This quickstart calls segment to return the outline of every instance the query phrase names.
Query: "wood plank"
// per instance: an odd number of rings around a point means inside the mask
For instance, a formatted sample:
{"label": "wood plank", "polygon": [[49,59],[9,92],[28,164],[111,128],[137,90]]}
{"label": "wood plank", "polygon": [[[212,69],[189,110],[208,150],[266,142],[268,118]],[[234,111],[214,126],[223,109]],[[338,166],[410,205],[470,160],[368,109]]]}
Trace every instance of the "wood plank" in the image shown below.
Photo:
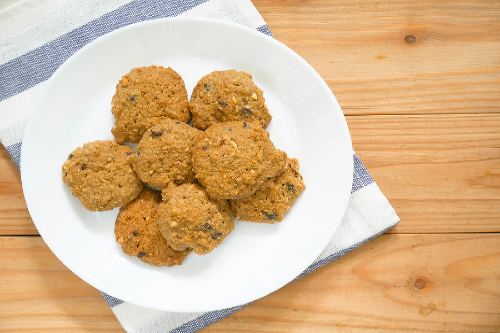
{"label": "wood plank", "polygon": [[[206,332],[333,332],[475,332],[499,332],[500,325],[500,234],[435,235],[405,235],[385,235],[303,279],[297,281],[209,328]],[[13,332],[120,331],[112,314],[96,291],[68,271],[51,253],[39,237],[0,237],[0,331]]]}
{"label": "wood plank", "polygon": [[395,207],[401,219],[401,223],[391,232],[422,233],[447,232],[485,232],[500,231],[500,115],[492,114],[472,115],[394,116],[362,116],[348,117],[354,148],[364,161],[377,183]]}
{"label": "wood plank", "polygon": [[26,205],[22,191],[20,176],[18,168],[13,165],[4,147],[0,144],[0,235],[37,234],[37,230],[33,224],[28,211]]}
{"label": "wood plank", "polygon": [[[400,225],[390,232],[415,233],[460,232],[500,232],[500,115],[494,114],[473,115],[361,116],[349,116],[348,121],[352,136],[354,148],[361,157],[382,190],[388,197],[401,218]],[[3,152],[0,156],[0,180],[4,186],[0,187],[0,235],[37,234],[26,209],[17,172]]]}
{"label": "wood plank", "polygon": [[499,235],[386,235],[308,277],[290,285],[234,315],[230,319],[213,326],[208,332],[256,331],[263,332],[448,332],[498,332],[500,328],[500,252]]}
{"label": "wood plank", "polygon": [[315,67],[334,91],[346,114],[399,114],[500,112],[500,1],[471,1],[455,0],[439,1],[427,0],[419,1],[397,0],[390,1],[296,0],[277,1],[271,0],[254,0],[255,4],[272,30],[275,37],[295,50]]}
{"label": "wood plank", "polygon": [[111,332],[119,332],[123,331],[112,312],[98,292],[80,279],[59,262],[44,243],[40,237],[0,237],[0,332],[88,332],[92,331]]}

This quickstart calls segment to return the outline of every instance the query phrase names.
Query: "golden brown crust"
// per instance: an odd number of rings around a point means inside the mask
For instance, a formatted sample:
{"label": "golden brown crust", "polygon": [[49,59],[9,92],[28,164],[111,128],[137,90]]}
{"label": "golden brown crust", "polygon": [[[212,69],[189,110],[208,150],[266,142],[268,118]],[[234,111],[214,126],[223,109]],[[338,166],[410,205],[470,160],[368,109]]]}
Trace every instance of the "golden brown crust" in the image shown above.
{"label": "golden brown crust", "polygon": [[231,206],[234,216],[239,219],[248,221],[270,223],[278,222],[283,220],[285,215],[305,188],[304,183],[299,171],[299,164],[297,159],[290,159],[288,163],[287,167],[283,173],[267,182],[264,186],[251,196],[240,200],[234,200],[230,201]]}
{"label": "golden brown crust", "polygon": [[274,177],[281,173],[286,166],[287,157],[285,153],[276,149],[270,140],[267,132],[254,122],[236,121],[232,122],[218,123],[212,126],[199,136],[193,150],[193,168],[197,179],[204,186],[211,197],[218,199],[239,199],[250,196],[270,178]]}
{"label": "golden brown crust", "polygon": [[137,152],[130,157],[134,169],[141,180],[153,187],[159,189],[165,188],[168,184],[173,183],[177,185],[194,180],[194,174],[192,170],[192,159],[191,152],[193,144],[200,131],[188,125],[177,120],[166,119],[159,124],[154,126],[147,130],[137,146]]}
{"label": "golden brown crust", "polygon": [[250,74],[241,71],[231,70],[215,71],[205,76],[199,80],[193,91],[190,102],[190,109],[193,116],[193,125],[198,128],[203,130],[216,123],[220,122],[240,120],[251,121],[259,121],[264,129],[271,120],[271,116],[268,111],[263,94],[262,90],[255,85]]}
{"label": "golden brown crust", "polygon": [[121,78],[117,85],[115,94],[112,100],[112,112],[115,118],[115,125],[111,131],[118,142],[138,142],[147,129],[168,118],[188,122],[189,118],[189,112],[187,94],[183,79],[171,68],[165,68],[160,66],[136,67]]}
{"label": "golden brown crust", "polygon": [[108,210],[125,205],[137,197],[142,189],[142,184],[133,170],[128,161],[128,157],[133,152],[131,148],[111,141],[94,141],[77,148],[70,154],[67,160],[62,166],[63,180],[69,187],[73,195],[77,197],[86,208],[93,211],[99,211]]}
{"label": "golden brown crust", "polygon": [[157,222],[160,230],[170,246],[177,250],[182,250],[187,248],[191,248],[198,254],[207,254],[217,247],[232,230],[234,225],[229,205],[225,200],[218,201],[210,199],[205,191],[201,186],[193,184],[184,184],[177,187],[172,187],[163,191],[163,203],[160,204]]}
{"label": "golden brown crust", "polygon": [[158,266],[167,266],[180,265],[191,250],[176,251],[171,248],[160,232],[156,222],[158,206],[161,201],[160,194],[149,190],[144,190],[139,197],[125,207],[121,208],[115,223],[115,235],[116,239],[126,254],[137,257],[147,263]]}

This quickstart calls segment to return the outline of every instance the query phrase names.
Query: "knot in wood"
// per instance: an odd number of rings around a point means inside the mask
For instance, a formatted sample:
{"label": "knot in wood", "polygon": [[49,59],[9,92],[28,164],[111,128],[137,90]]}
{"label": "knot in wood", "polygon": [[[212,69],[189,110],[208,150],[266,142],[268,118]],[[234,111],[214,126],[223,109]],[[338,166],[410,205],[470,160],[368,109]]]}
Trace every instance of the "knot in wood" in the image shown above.
{"label": "knot in wood", "polygon": [[416,39],[417,38],[413,35],[409,34],[410,35],[406,35],[404,39],[406,41],[404,42],[411,43],[415,43]]}
{"label": "knot in wood", "polygon": [[421,278],[417,278],[414,283],[414,286],[418,289],[423,289],[427,286],[427,282],[426,280]]}

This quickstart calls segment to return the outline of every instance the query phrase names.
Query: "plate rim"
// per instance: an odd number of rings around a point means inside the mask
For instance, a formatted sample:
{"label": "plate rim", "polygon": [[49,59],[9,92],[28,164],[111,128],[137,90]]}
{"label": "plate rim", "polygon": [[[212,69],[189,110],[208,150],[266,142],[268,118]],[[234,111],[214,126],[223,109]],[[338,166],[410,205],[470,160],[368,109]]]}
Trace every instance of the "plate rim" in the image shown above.
{"label": "plate rim", "polygon": [[[352,141],[346,119],[341,107],[336,98],[332,90],[313,66],[292,49],[273,37],[246,26],[232,22],[209,18],[181,17],[169,17],[143,21],[128,25],[115,30],[98,37],[85,45],[74,53],[60,65],[52,75],[46,82],[45,90],[39,95],[32,107],[31,113],[26,123],[25,130],[23,134],[23,143],[34,125],[34,121],[36,110],[40,109],[43,100],[60,74],[70,65],[77,56],[96,44],[101,42],[113,35],[142,26],[160,24],[171,24],[177,22],[206,23],[226,26],[232,29],[237,29],[268,40],[297,60],[312,74],[327,94],[340,113],[339,119],[345,142],[349,147],[352,155],[353,151],[352,146]],[[216,308],[194,307],[187,309],[182,309],[149,304],[123,295],[115,296],[100,287],[95,281],[90,282],[91,278],[80,271],[77,274],[77,269],[68,266],[58,255],[51,244],[39,230],[37,222],[32,213],[33,207],[27,198],[30,197],[26,192],[24,185],[28,177],[23,167],[26,154],[27,146],[23,144],[21,148],[21,156],[20,165],[21,181],[26,204],[29,212],[40,236],[51,251],[62,264],[74,274],[87,283],[101,292],[132,304],[172,312],[204,312],[220,310],[246,304],[225,304]],[[268,295],[282,288],[294,280],[298,276],[293,276],[278,287],[270,291],[253,298],[247,302],[252,302]],[[351,192],[353,179],[351,175],[349,189],[343,197],[344,201],[342,205],[342,217],[347,209]],[[354,167],[354,163],[351,155],[349,166],[350,174],[353,175]],[[337,232],[342,220],[340,220],[331,235],[330,239]],[[300,270],[303,271],[313,264],[314,260]],[[318,257],[324,249],[323,247],[316,257]],[[323,245],[327,246],[328,242]]]}

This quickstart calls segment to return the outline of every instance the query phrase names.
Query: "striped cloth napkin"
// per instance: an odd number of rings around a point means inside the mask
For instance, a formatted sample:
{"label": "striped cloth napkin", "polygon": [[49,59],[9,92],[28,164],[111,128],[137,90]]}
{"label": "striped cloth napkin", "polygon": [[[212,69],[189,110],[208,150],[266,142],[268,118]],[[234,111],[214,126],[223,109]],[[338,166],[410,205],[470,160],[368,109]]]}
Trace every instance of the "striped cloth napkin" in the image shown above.
{"label": "striped cloth napkin", "polygon": [[[0,98],[0,141],[7,150],[15,164],[19,166],[23,132],[34,103],[44,90],[47,81],[58,67],[75,52],[98,37],[123,26],[146,20],[173,16],[204,17],[230,21],[245,25],[271,36],[270,30],[250,0],[172,0],[168,1],[148,0],[110,0],[106,1],[94,0],[53,1],[45,0],[5,0],[0,3]],[[368,173],[360,159],[354,154],[354,172],[351,199],[341,225],[327,247],[315,262],[297,278],[303,276],[343,255],[394,226],[400,220],[392,207]],[[105,299],[126,331],[131,332],[193,332],[233,313],[246,305],[223,310],[203,313],[172,313],[142,307],[127,303],[103,293]]]}

